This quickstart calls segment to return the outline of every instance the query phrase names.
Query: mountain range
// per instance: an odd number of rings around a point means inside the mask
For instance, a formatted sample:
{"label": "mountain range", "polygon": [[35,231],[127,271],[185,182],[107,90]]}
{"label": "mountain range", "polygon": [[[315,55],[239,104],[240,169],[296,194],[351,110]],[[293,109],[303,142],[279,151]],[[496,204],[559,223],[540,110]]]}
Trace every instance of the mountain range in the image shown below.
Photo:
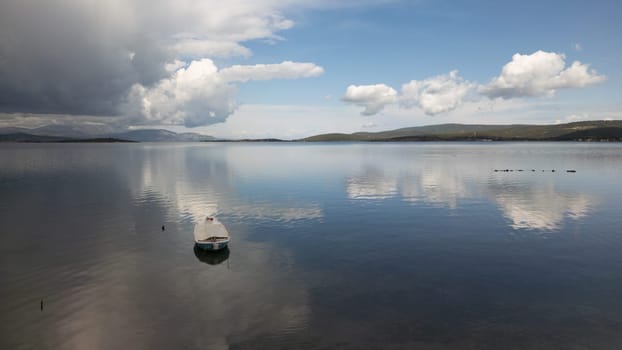
{"label": "mountain range", "polygon": [[[609,121],[587,121],[550,125],[491,125],[445,124],[403,128],[394,130],[377,132],[359,132],[350,134],[334,133],[317,135],[294,141],[315,142],[350,141],[383,141],[387,142],[410,141],[622,141],[622,120],[613,120]],[[161,129],[144,129],[113,133],[102,133],[94,134],[85,132],[80,129],[58,125],[53,125],[33,129],[10,127],[0,129],[0,142],[120,142],[124,141],[143,142],[189,142],[212,141],[232,141],[217,139],[211,136],[192,133],[178,133]],[[276,139],[260,140],[234,140],[237,141],[283,141]]]}
{"label": "mountain range", "polygon": [[67,127],[59,125],[51,125],[33,129],[10,127],[4,128],[0,128],[0,141],[23,142],[49,142],[72,141],[88,141],[99,140],[103,142],[118,141],[151,142],[187,142],[210,141],[216,140],[214,137],[195,133],[176,133],[168,130],[160,129],[141,129],[122,132],[95,134],[88,133],[69,126]]}

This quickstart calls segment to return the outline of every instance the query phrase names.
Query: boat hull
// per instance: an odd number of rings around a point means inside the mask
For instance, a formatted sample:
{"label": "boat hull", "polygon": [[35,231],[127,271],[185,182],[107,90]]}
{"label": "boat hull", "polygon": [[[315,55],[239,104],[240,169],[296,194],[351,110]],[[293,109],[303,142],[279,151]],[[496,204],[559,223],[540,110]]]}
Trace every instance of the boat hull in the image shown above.
{"label": "boat hull", "polygon": [[207,242],[196,242],[196,245],[200,248],[204,250],[208,250],[213,251],[220,250],[226,248],[228,245],[229,241],[227,239],[227,241]]}

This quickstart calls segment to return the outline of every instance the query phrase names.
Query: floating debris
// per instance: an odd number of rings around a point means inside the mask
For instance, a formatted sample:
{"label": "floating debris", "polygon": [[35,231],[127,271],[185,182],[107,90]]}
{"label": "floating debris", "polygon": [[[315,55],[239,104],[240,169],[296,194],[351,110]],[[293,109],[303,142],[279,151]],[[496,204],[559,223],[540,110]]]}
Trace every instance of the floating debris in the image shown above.
{"label": "floating debris", "polygon": [[40,305],[40,309],[42,312],[43,308],[43,301],[41,298]]}
{"label": "floating debris", "polygon": [[[493,169],[494,172],[520,172],[529,171],[528,169]],[[549,170],[545,169],[542,169],[541,172],[556,172],[556,170],[554,169]],[[569,173],[576,173],[576,170],[572,169],[569,169],[565,171]],[[536,169],[531,169],[531,172],[536,172]]]}

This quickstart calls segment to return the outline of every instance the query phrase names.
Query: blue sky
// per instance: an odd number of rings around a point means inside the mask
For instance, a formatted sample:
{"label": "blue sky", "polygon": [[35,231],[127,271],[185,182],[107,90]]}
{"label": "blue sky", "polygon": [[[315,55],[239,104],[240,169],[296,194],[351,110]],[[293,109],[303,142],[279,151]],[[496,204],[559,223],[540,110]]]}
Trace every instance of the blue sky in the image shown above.
{"label": "blue sky", "polygon": [[[250,103],[280,103],[281,96],[298,103],[315,103],[318,97],[329,94],[339,97],[348,84],[368,84],[383,82],[396,87],[411,79],[420,79],[457,69],[465,79],[485,82],[495,76],[514,53],[530,54],[538,50],[564,53],[569,61],[579,60],[590,64],[609,78],[607,85],[618,82],[617,66],[620,61],[622,45],[613,38],[622,33],[619,15],[622,11],[622,3],[614,1],[596,3],[581,1],[524,1],[511,3],[495,1],[411,1],[339,9],[315,10],[293,16],[297,26],[281,33],[285,40],[274,45],[267,45],[261,42],[248,43],[254,54],[252,58],[234,61],[240,63],[276,62],[285,58],[297,61],[313,61],[325,68],[327,72],[322,77],[301,83],[285,81],[260,84],[259,91],[252,91],[252,83],[244,87],[244,99]],[[614,97],[613,89],[602,89],[601,93]],[[292,91],[292,85],[296,85],[302,92]],[[275,94],[261,93],[266,88]],[[585,96],[594,95],[589,91],[584,91]],[[580,44],[581,50],[576,50],[575,44]]]}
{"label": "blue sky", "polygon": [[324,132],[376,131],[408,126],[447,123],[549,123],[596,119],[620,119],[622,80],[619,64],[622,54],[620,42],[622,3],[615,1],[373,1],[317,1],[312,4],[302,0],[212,1],[185,0],[176,2],[133,0],[96,4],[79,0],[51,0],[47,6],[34,6],[15,0],[6,1],[0,15],[0,73],[0,126],[39,126],[49,122],[77,125],[99,124],[117,128],[157,128],[205,133],[223,137],[267,137],[296,138]]}

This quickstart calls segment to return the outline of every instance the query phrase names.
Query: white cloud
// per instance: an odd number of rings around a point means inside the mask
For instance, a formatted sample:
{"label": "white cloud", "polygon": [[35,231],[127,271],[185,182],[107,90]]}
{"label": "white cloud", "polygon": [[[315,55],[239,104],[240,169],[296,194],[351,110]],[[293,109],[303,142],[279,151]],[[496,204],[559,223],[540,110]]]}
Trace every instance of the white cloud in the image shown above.
{"label": "white cloud", "polygon": [[403,85],[401,93],[398,97],[397,91],[391,87],[384,84],[368,85],[349,85],[342,100],[351,103],[364,107],[363,115],[374,115],[381,111],[385,106],[393,104],[399,101],[402,108],[420,107],[427,115],[435,115],[453,110],[460,106],[474,88],[475,85],[458,76],[458,71],[454,70],[447,74],[433,77],[419,81],[413,80]]}
{"label": "white cloud", "polygon": [[226,2],[215,0],[114,0],[97,2],[78,0],[52,0],[41,2],[3,0],[0,16],[0,103],[6,112],[74,114],[110,116],[120,114],[128,92],[136,84],[153,88],[163,79],[173,79],[169,65],[177,60],[189,62],[194,59],[237,56],[246,57],[252,54],[246,43],[253,40],[279,40],[279,32],[291,28],[295,23],[284,15],[289,10],[308,7],[300,0],[279,1],[273,0],[231,0]]}
{"label": "white cloud", "polygon": [[312,63],[300,63],[287,61],[279,64],[263,64],[244,66],[238,65],[219,70],[211,59],[202,59],[197,61],[193,61],[186,67],[180,68],[169,77],[161,80],[150,88],[137,83],[131,88],[126,106],[126,113],[134,117],[136,123],[175,125],[184,125],[190,127],[212,124],[222,122],[236,109],[237,105],[235,98],[237,87],[233,82],[243,82],[251,80],[288,79],[317,76],[323,73],[323,69]]}
{"label": "white cloud", "polygon": [[600,83],[606,80],[606,77],[602,75],[598,75],[594,69],[590,70],[589,66],[578,61],[574,61],[571,66],[563,71],[551,80],[551,89],[568,88],[580,88],[595,84]]}
{"label": "white cloud", "polygon": [[605,76],[599,75],[594,70],[590,70],[589,66],[578,61],[573,62],[571,66],[566,69],[565,55],[552,52],[538,51],[529,55],[514,54],[510,62],[504,66],[500,75],[492,79],[490,83],[479,88],[480,93],[490,98],[496,98],[500,97],[506,99],[520,97],[553,96],[558,89],[584,87],[602,82],[606,79]]}
{"label": "white cloud", "polygon": [[251,51],[247,48],[235,42],[227,41],[199,40],[197,39],[184,39],[186,40],[181,40],[172,45],[172,49],[179,55],[189,57],[225,57],[238,56],[247,57],[251,56]]}
{"label": "white cloud", "polygon": [[[280,35],[282,31],[292,28],[295,24],[288,14],[314,9],[362,6],[360,1],[347,0],[337,4],[327,0],[316,1],[312,4],[303,0],[231,0],[226,2],[215,0],[114,0],[97,2],[78,0],[52,0],[41,2],[7,0],[2,2],[0,14],[0,103],[3,112],[16,113],[65,114],[77,115],[120,116],[128,110],[128,92],[133,99],[159,95],[162,99],[175,90],[175,99],[182,98],[178,93],[181,87],[171,84],[182,80],[178,73],[180,62],[185,66],[193,60],[252,56],[249,42],[256,41],[274,43],[284,39]],[[162,120],[179,120],[184,113],[191,115],[196,111],[183,111],[172,117],[173,109],[153,101],[151,105],[144,108],[160,111],[150,116]],[[216,115],[229,110],[230,87],[220,93],[224,99],[213,111]],[[279,67],[278,72],[264,72],[265,77],[280,73],[280,78],[298,78],[298,72],[286,73],[287,67]],[[263,79],[258,71],[272,68],[272,65],[254,68],[252,79]],[[385,0],[365,0],[363,6],[371,6]],[[319,67],[307,74],[314,76],[322,73]],[[207,87],[191,95],[200,95],[211,88]],[[186,99],[199,102],[191,96]]]}
{"label": "white cloud", "polygon": [[281,38],[275,33],[294,27],[294,22],[281,13],[286,7],[298,5],[294,3],[285,3],[269,0],[248,1],[238,0],[224,2],[213,0],[202,1],[192,0],[183,0],[172,3],[163,0],[150,3],[146,7],[155,7],[156,16],[163,25],[161,30],[155,19],[148,19],[146,25],[156,27],[158,32],[165,31],[161,37],[163,45],[178,55],[195,58],[206,57],[220,57],[241,56],[248,57],[253,53],[241,43],[257,39],[274,40]]}
{"label": "white cloud", "polygon": [[373,115],[378,113],[387,105],[395,103],[397,100],[397,91],[394,89],[384,84],[377,84],[373,85],[351,85],[347,87],[345,95],[342,98],[343,101],[355,104],[365,108],[361,114],[366,115]]}
{"label": "white cloud", "polygon": [[166,72],[170,75],[174,74],[174,73],[185,66],[187,64],[183,61],[179,60],[174,60],[173,62],[169,62],[165,64],[165,68]]}
{"label": "white cloud", "polygon": [[151,87],[146,87],[140,84],[136,84],[132,87],[128,99],[127,113],[137,118],[138,124],[142,118],[147,124],[152,123],[193,126],[205,125],[224,121],[229,114],[233,112],[236,106],[234,98],[236,91],[236,87],[227,83],[218,74],[218,69],[210,59],[203,59],[198,61],[193,61],[188,67],[179,69],[169,78],[163,79]]}
{"label": "white cloud", "polygon": [[343,100],[364,107],[363,115],[372,115],[377,113],[387,106],[399,101],[402,108],[409,109],[413,107],[420,107],[426,115],[433,115],[449,112],[459,107],[465,102],[478,100],[482,95],[492,99],[499,98],[508,99],[522,97],[553,96],[558,89],[571,88],[582,88],[605,81],[606,77],[598,74],[586,64],[576,61],[566,68],[565,55],[552,52],[538,51],[529,55],[515,54],[510,62],[503,67],[501,75],[494,78],[487,85],[480,85],[465,80],[458,75],[458,71],[454,70],[444,75],[435,76],[422,80],[412,80],[402,86],[401,92],[398,96],[394,89],[384,84],[358,86],[352,85],[348,86]]}
{"label": "white cloud", "polygon": [[458,76],[458,71],[454,70],[448,74],[437,76],[420,81],[414,80],[402,86],[402,92],[400,98],[400,102],[403,107],[408,108],[415,106],[420,107],[427,115],[435,115],[453,110],[460,106],[465,98],[473,88],[475,86]]}
{"label": "white cloud", "polygon": [[302,63],[289,61],[285,61],[279,64],[236,65],[222,69],[219,75],[225,80],[231,82],[235,81],[244,82],[251,80],[291,79],[312,77],[316,77],[324,73],[324,69],[312,63]]}

